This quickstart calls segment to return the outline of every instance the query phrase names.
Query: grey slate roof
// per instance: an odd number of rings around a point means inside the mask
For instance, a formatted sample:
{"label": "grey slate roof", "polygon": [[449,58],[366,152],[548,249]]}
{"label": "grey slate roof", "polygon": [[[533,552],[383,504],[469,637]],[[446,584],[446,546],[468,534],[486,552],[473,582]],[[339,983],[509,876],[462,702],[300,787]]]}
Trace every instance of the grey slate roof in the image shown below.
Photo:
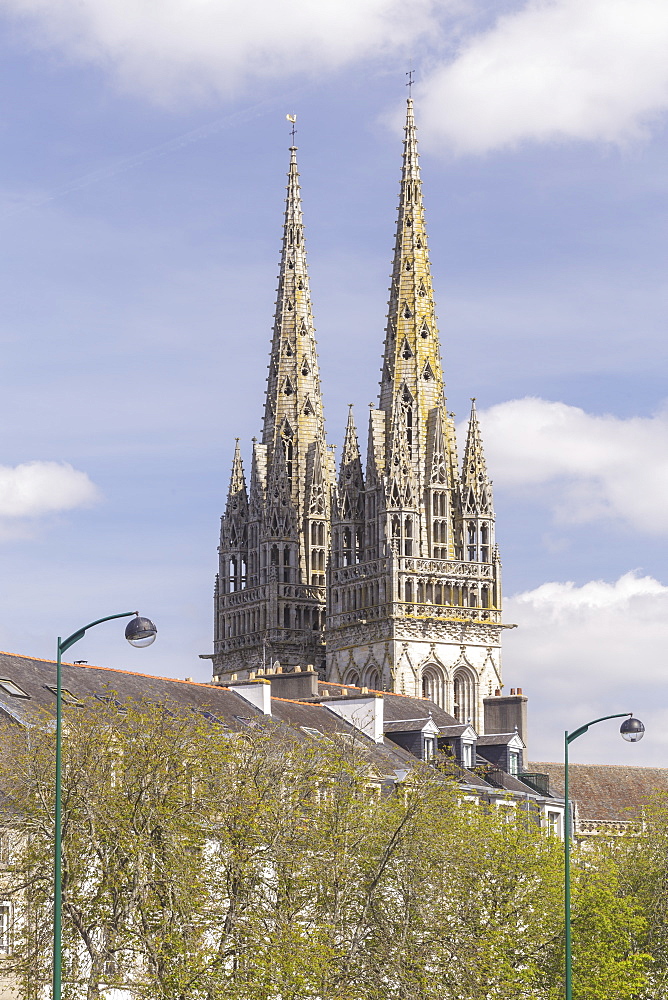
{"label": "grey slate roof", "polygon": [[490,734],[478,737],[477,741],[478,745],[489,746],[506,745],[516,738],[521,739],[518,733],[512,732],[514,733],[502,734]]}
{"label": "grey slate roof", "polygon": [[[569,763],[569,785],[571,798],[577,802],[578,820],[592,822],[630,822],[642,815],[642,805],[658,792],[668,793],[668,768],[628,765],[594,765]],[[550,779],[550,790],[553,795],[564,796],[564,762],[530,762],[527,766],[528,771],[548,774]]]}

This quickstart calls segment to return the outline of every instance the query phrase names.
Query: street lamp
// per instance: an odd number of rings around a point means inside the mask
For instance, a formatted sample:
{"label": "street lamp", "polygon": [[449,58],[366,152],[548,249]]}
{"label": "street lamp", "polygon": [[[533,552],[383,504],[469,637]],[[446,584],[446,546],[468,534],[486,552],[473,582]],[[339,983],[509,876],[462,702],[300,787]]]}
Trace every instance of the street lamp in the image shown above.
{"label": "street lamp", "polygon": [[565,732],[564,747],[564,772],[565,818],[564,852],[565,864],[564,891],[565,923],[565,1000],[572,1000],[572,973],[570,863],[571,819],[569,797],[569,767],[568,748],[570,743],[586,732],[591,726],[606,720],[628,716],[620,727],[620,733],[627,742],[638,742],[644,736],[645,728],[641,721],[633,717],[632,713],[620,713],[599,718],[579,728],[571,733]]}
{"label": "street lamp", "polygon": [[61,874],[62,850],[61,787],[62,701],[61,694],[61,659],[64,652],[83,637],[87,630],[104,622],[125,617],[132,617],[125,630],[125,637],[134,646],[142,647],[151,644],[156,638],[157,628],[149,619],[140,617],[138,612],[127,612],[104,617],[94,621],[73,633],[64,640],[58,637],[57,644],[56,717],[56,757],[54,847],[54,906],[53,929],[53,1000],[61,1000],[62,966],[62,878]]}

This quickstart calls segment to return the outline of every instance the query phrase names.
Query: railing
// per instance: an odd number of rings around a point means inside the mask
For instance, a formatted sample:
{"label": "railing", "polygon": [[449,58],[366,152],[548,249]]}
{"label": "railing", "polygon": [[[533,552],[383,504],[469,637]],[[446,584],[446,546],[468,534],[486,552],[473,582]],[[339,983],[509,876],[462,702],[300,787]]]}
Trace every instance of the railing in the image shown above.
{"label": "railing", "polygon": [[494,576],[494,565],[489,563],[470,562],[455,560],[442,560],[419,557],[400,556],[396,558],[397,569],[399,573],[405,573],[418,574],[424,576],[452,577],[454,581],[458,579],[492,580]]}
{"label": "railing", "polygon": [[315,648],[322,647],[323,639],[321,630],[273,628],[220,639],[216,644],[215,653],[226,652],[251,647],[261,647],[265,644],[267,648],[275,644],[290,644]]}
{"label": "railing", "polygon": [[452,578],[452,583],[462,579],[490,581],[494,579],[495,565],[491,563],[474,562],[394,555],[394,556],[331,568],[331,583],[339,585],[358,580],[362,581],[386,575],[393,569],[400,573],[407,573],[440,578],[438,582],[448,582],[445,577]]}
{"label": "railing", "polygon": [[324,604],[326,599],[326,588],[292,583],[278,583],[271,586],[267,584],[255,587],[246,588],[226,594],[220,594],[220,606],[222,610],[241,608],[250,604],[269,601],[272,595],[271,590],[279,598],[285,598],[293,600],[302,600]]}
{"label": "railing", "polygon": [[381,605],[365,607],[328,616],[327,623],[329,627],[337,628],[360,623],[393,618],[400,619],[404,618],[467,622],[484,622],[494,624],[501,624],[501,611],[490,608],[468,607],[449,605],[441,605],[394,602]]}
{"label": "railing", "polygon": [[371,578],[384,576],[389,570],[389,559],[385,558],[379,559],[336,567],[331,567],[331,583],[339,585],[356,581],[356,580],[365,581]]}

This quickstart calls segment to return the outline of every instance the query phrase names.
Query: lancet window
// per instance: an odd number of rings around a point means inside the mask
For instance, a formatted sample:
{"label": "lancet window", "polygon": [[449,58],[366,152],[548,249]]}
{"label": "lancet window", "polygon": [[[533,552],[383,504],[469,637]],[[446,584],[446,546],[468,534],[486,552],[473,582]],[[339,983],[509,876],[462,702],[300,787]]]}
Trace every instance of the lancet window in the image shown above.
{"label": "lancet window", "polygon": [[474,722],[475,686],[473,679],[468,671],[460,669],[455,673],[454,682],[454,706],[453,704],[455,718],[461,723],[465,723],[469,721]]}

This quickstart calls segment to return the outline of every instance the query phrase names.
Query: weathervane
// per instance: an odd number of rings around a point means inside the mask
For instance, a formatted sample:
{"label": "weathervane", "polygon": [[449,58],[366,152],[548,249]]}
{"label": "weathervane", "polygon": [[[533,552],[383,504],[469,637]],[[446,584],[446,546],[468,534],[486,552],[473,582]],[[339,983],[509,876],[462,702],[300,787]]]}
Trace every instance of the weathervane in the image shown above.
{"label": "weathervane", "polygon": [[286,114],[286,119],[290,122],[292,126],[291,131],[292,145],[295,146],[296,125],[297,115]]}
{"label": "weathervane", "polygon": [[414,71],[412,67],[405,75],[408,77],[408,81],[406,85],[409,89],[409,99],[412,98],[412,90]]}

